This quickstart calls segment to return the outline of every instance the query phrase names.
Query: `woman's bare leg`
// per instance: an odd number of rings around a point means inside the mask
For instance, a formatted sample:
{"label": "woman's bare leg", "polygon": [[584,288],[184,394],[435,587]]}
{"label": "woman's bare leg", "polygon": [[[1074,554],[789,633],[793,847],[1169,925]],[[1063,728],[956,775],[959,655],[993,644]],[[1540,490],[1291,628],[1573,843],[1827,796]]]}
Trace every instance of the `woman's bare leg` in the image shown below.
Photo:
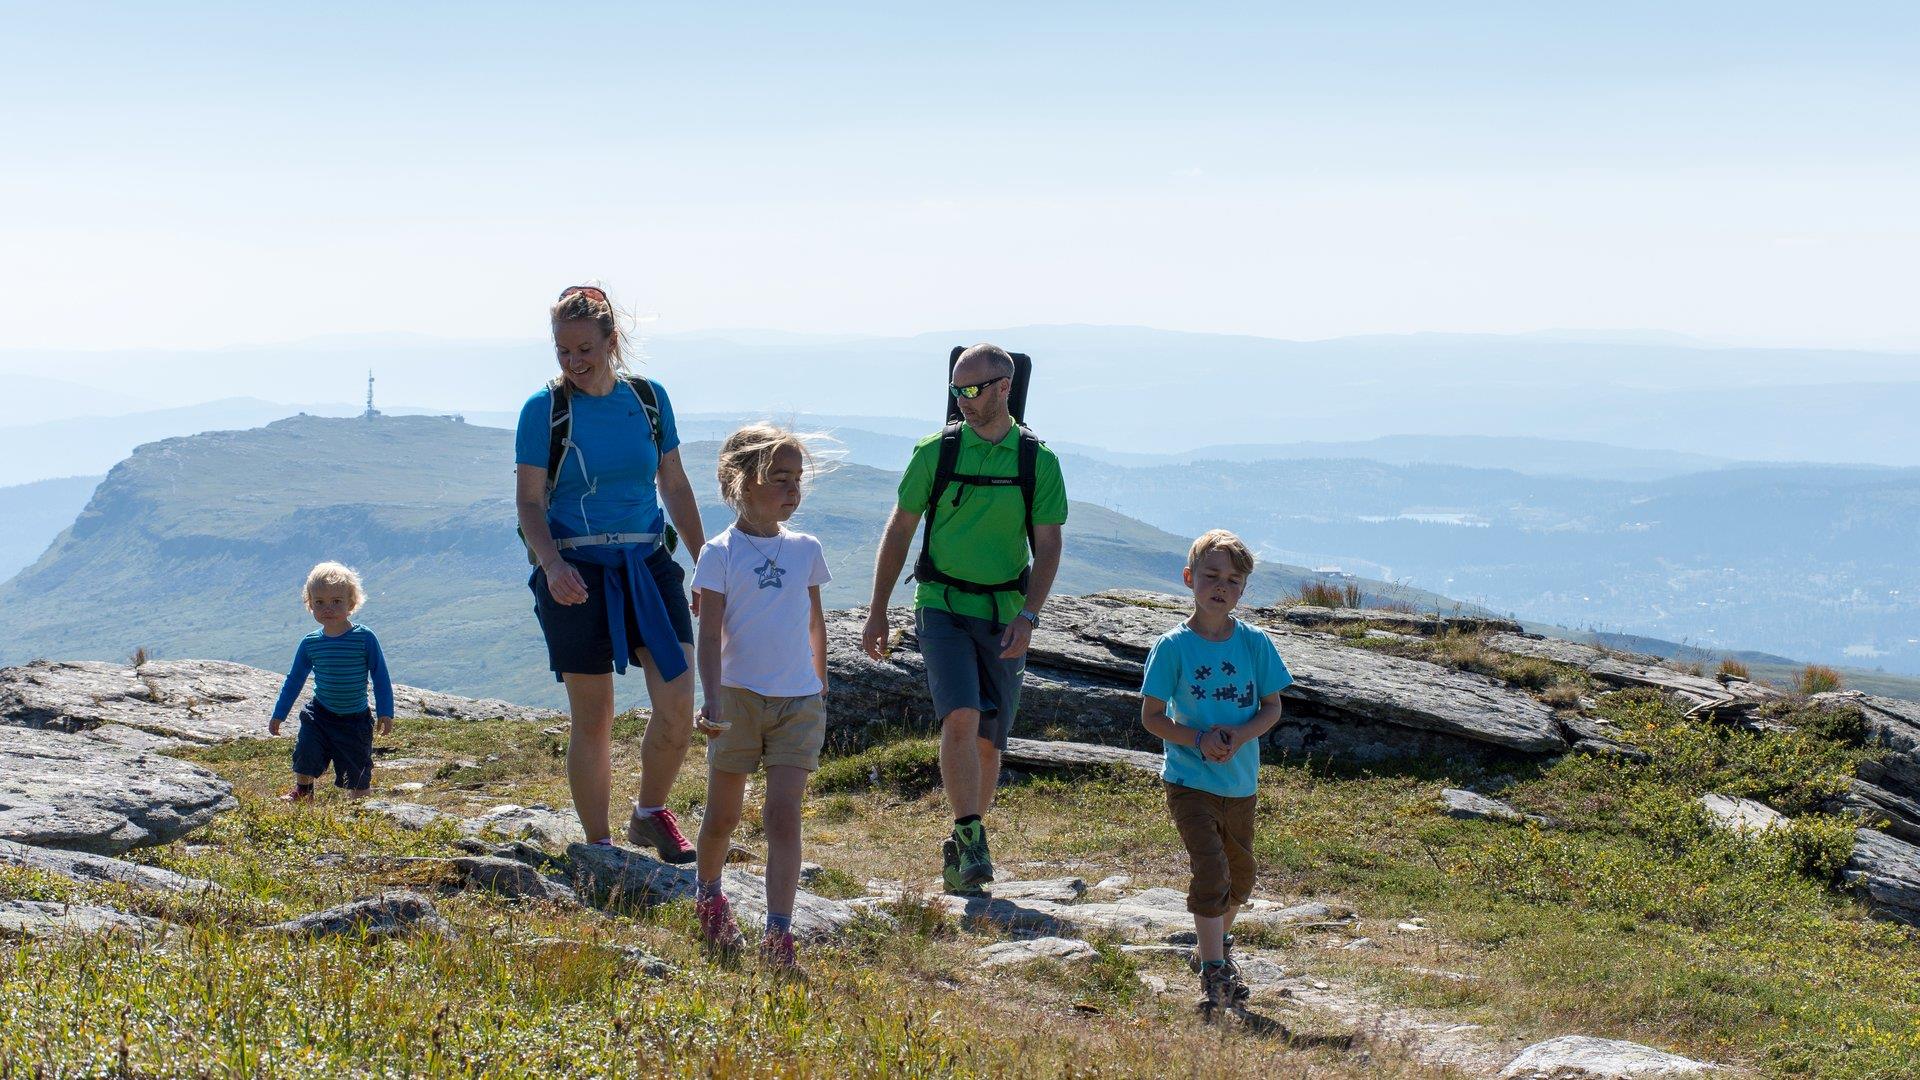
{"label": "woman's bare leg", "polygon": [[610,733],[614,712],[614,679],[610,673],[597,675],[567,674],[563,677],[569,700],[571,719],[567,756],[567,769],[570,792],[588,842],[596,842],[610,837],[609,807],[611,792]]}

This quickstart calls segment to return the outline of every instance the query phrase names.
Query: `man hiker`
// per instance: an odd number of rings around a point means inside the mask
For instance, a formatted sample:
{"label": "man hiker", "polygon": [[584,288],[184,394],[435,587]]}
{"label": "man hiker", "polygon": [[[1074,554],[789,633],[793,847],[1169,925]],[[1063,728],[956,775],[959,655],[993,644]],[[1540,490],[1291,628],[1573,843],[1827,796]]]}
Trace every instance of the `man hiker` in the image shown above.
{"label": "man hiker", "polygon": [[923,515],[927,515],[920,558],[915,568],[915,626],[936,716],[941,722],[940,765],[942,781],[955,820],[952,835],[943,842],[944,886],[950,891],[972,891],[994,879],[983,817],[991,807],[1007,738],[1018,708],[1027,647],[1058,571],[1068,507],[1058,458],[1008,412],[1016,370],[1012,356],[995,345],[977,344],[963,351],[952,368],[950,391],[962,419],[915,445],[877,556],[872,599],[862,646],[876,660],[885,658],[889,644],[888,603]]}

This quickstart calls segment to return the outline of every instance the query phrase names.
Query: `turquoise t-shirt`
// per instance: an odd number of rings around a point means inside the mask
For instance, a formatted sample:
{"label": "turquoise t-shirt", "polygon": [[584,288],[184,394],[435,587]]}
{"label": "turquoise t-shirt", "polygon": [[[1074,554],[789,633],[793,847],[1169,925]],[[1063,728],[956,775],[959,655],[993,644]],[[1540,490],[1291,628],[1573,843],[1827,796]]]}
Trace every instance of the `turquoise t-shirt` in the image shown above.
{"label": "turquoise t-shirt", "polygon": [[[565,454],[547,513],[550,530],[555,539],[606,533],[659,533],[666,522],[657,496],[656,477],[660,457],[639,397],[631,387],[619,381],[609,394],[597,397],[576,391],[571,398],[573,441],[578,449]],[[516,464],[547,468],[552,391],[544,387],[527,399],[518,421],[515,448]],[[666,392],[656,380],[654,387],[662,432],[661,450],[668,453],[680,446],[673,410]]]}
{"label": "turquoise t-shirt", "polygon": [[[1211,642],[1183,623],[1159,638],[1146,660],[1142,693],[1167,702],[1169,716],[1181,725],[1205,731],[1215,726],[1247,723],[1259,710],[1261,699],[1290,685],[1293,680],[1269,635],[1236,619],[1227,641]],[[1162,774],[1165,781],[1227,797],[1245,797],[1257,793],[1258,741],[1242,745],[1226,763],[1209,762],[1196,748],[1165,741],[1165,761]]]}

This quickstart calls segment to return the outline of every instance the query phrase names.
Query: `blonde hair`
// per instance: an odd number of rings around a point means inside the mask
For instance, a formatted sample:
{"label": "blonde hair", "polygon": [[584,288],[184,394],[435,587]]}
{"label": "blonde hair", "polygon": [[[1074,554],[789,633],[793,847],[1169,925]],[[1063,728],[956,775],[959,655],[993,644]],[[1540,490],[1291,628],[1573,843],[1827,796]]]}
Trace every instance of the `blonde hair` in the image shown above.
{"label": "blonde hair", "polygon": [[[633,323],[633,319],[614,305],[609,292],[601,285],[591,282],[584,285],[572,286],[550,306],[550,325],[557,328],[563,322],[584,321],[593,323],[608,340],[614,371],[621,376],[630,375],[627,338],[621,331],[621,322]],[[567,381],[561,376],[553,382],[556,388]]]}
{"label": "blonde hair", "polygon": [[1233,571],[1242,575],[1251,575],[1255,566],[1255,558],[1251,550],[1236,534],[1224,529],[1215,529],[1204,533],[1194,541],[1190,548],[1187,565],[1189,569],[1197,568],[1206,555],[1215,550],[1220,550],[1228,553]]}
{"label": "blonde hair", "polygon": [[328,561],[315,565],[308,574],[302,592],[302,600],[310,609],[312,595],[317,589],[329,586],[347,588],[349,595],[349,614],[358,610],[365,601],[365,592],[360,578],[356,571],[338,562]]}
{"label": "blonde hair", "polygon": [[744,500],[748,480],[766,483],[778,451],[791,447],[801,455],[803,475],[810,478],[818,474],[809,442],[819,437],[801,435],[769,422],[758,422],[738,429],[724,441],[718,456],[717,476],[723,501],[737,510]]}

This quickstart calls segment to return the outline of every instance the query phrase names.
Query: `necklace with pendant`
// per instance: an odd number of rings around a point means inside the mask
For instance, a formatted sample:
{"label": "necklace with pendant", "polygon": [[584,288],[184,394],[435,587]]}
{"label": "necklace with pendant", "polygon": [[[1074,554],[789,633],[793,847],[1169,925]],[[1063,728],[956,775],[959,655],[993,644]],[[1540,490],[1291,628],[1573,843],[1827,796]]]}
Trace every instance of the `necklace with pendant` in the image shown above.
{"label": "necklace with pendant", "polygon": [[786,533],[776,525],[778,540],[773,553],[769,554],[758,543],[755,537],[741,530],[736,529],[739,535],[746,537],[751,548],[763,557],[763,565],[754,571],[758,579],[758,588],[784,588],[781,580],[786,572],[779,566],[778,557],[783,551]]}

